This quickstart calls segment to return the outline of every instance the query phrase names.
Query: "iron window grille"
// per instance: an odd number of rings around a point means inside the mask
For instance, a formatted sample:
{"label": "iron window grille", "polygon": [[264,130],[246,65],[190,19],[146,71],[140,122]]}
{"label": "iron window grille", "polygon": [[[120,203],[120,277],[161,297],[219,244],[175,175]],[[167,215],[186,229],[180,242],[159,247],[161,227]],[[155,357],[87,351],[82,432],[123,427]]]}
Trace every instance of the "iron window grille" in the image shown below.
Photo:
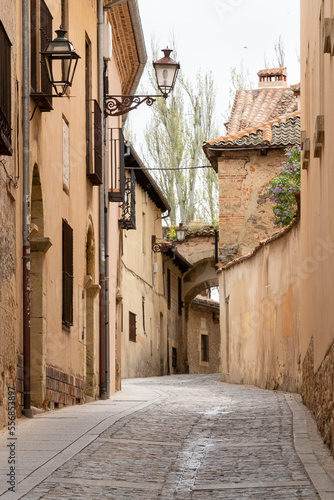
{"label": "iron window grille", "polygon": [[108,193],[109,201],[114,202],[123,202],[125,193],[125,162],[124,157],[127,149],[122,130],[121,128],[109,128],[110,140],[110,163],[111,173],[110,177],[111,181],[111,186]]}
{"label": "iron window grille", "polygon": [[65,220],[63,220],[62,227],[62,322],[64,326],[69,327],[73,324],[73,230]]}
{"label": "iron window grille", "polygon": [[30,15],[31,21],[31,31],[30,35],[31,41],[31,97],[42,112],[48,112],[52,110],[52,85],[48,78],[46,68],[40,54],[45,49],[47,45],[52,39],[52,16],[44,0],[31,0],[31,11]]}
{"label": "iron window grille", "polygon": [[131,170],[129,175],[125,175],[125,188],[124,201],[121,205],[122,213],[121,219],[119,219],[120,224],[122,229],[136,229],[136,223],[135,200],[135,174],[133,170]]}

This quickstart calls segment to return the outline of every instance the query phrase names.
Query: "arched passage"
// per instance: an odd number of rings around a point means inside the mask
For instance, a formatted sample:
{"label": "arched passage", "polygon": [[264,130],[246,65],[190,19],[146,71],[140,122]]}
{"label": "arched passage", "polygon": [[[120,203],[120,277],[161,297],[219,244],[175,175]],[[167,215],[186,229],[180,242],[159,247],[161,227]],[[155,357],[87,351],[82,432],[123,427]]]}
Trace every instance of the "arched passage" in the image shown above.
{"label": "arched passage", "polygon": [[190,341],[189,330],[189,314],[190,306],[195,297],[205,290],[209,288],[218,286],[219,282],[216,270],[214,257],[211,255],[203,259],[193,263],[193,267],[186,273],[183,279],[183,296],[185,311],[184,338],[184,345],[187,346],[186,353],[186,366],[189,366],[188,353],[188,345],[189,347],[188,338]]}

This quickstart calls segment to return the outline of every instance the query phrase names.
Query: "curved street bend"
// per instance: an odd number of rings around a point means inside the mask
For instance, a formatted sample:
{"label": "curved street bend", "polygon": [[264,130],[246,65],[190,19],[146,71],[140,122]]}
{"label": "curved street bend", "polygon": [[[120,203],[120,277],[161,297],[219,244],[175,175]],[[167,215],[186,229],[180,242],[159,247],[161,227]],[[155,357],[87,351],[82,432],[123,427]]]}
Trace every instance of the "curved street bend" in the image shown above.
{"label": "curved street bend", "polygon": [[1,450],[0,499],[78,499],[153,500],[157,499],[230,500],[254,499],[259,500],[334,499],[334,463],[329,452],[322,442],[311,416],[298,395],[262,390],[254,387],[225,384],[219,381],[218,375],[182,375],[123,381],[123,390],[107,400],[40,414],[33,419],[20,421],[16,431],[16,493],[6,491],[8,437],[4,431],[0,436]]}

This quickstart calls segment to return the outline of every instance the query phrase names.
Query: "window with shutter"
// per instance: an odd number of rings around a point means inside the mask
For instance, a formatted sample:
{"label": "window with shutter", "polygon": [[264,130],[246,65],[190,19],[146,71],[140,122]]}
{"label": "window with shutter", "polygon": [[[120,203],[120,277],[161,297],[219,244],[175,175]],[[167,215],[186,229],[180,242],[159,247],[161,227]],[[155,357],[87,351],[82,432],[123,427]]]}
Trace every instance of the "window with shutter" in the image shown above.
{"label": "window with shutter", "polygon": [[11,43],[7,35],[3,25],[0,20],[0,155],[12,155],[11,138]]}
{"label": "window with shutter", "polygon": [[31,0],[30,22],[31,26],[31,31],[30,35],[31,39],[31,96],[38,106],[41,111],[50,111],[52,108],[52,86],[48,79],[46,69],[41,57],[41,51],[45,50],[48,42],[52,40],[53,35],[52,30],[52,16],[44,0]]}
{"label": "window with shutter", "polygon": [[201,361],[204,362],[209,362],[209,336],[204,334],[202,334],[201,337]]}
{"label": "window with shutter", "polygon": [[62,230],[62,268],[63,277],[62,282],[63,286],[62,295],[62,322],[67,327],[73,326],[73,230],[64,219],[63,221]]}
{"label": "window with shutter", "polygon": [[136,342],[136,314],[129,312],[129,340],[133,342]]}

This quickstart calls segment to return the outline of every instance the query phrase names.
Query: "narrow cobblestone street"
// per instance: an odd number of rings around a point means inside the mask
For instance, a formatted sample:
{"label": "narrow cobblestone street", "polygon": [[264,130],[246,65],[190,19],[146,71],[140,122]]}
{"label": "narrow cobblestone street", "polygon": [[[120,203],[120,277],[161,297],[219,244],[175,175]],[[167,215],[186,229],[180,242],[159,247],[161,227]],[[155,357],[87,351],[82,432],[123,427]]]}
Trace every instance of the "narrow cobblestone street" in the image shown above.
{"label": "narrow cobblestone street", "polygon": [[[188,499],[199,500],[223,499],[228,500],[257,499],[265,500],[322,499],[334,499],[334,474],[333,461],[314,427],[312,419],[299,400],[299,396],[262,390],[253,387],[228,385],[220,382],[217,375],[190,375],[144,379],[125,380],[122,392],[115,395],[109,400],[40,415],[32,420],[27,420],[18,426],[19,482],[16,493],[1,491],[3,498],[50,499],[96,499],[100,498],[120,500]],[[37,453],[43,455],[53,442],[55,452],[38,464]],[[103,411],[95,426],[90,426],[97,411]],[[83,427],[82,417],[88,426],[87,430]],[[71,446],[77,449],[66,455]],[[2,446],[6,435],[1,435]],[[27,460],[24,470],[19,470]],[[0,472],[6,473],[3,465]]]}

